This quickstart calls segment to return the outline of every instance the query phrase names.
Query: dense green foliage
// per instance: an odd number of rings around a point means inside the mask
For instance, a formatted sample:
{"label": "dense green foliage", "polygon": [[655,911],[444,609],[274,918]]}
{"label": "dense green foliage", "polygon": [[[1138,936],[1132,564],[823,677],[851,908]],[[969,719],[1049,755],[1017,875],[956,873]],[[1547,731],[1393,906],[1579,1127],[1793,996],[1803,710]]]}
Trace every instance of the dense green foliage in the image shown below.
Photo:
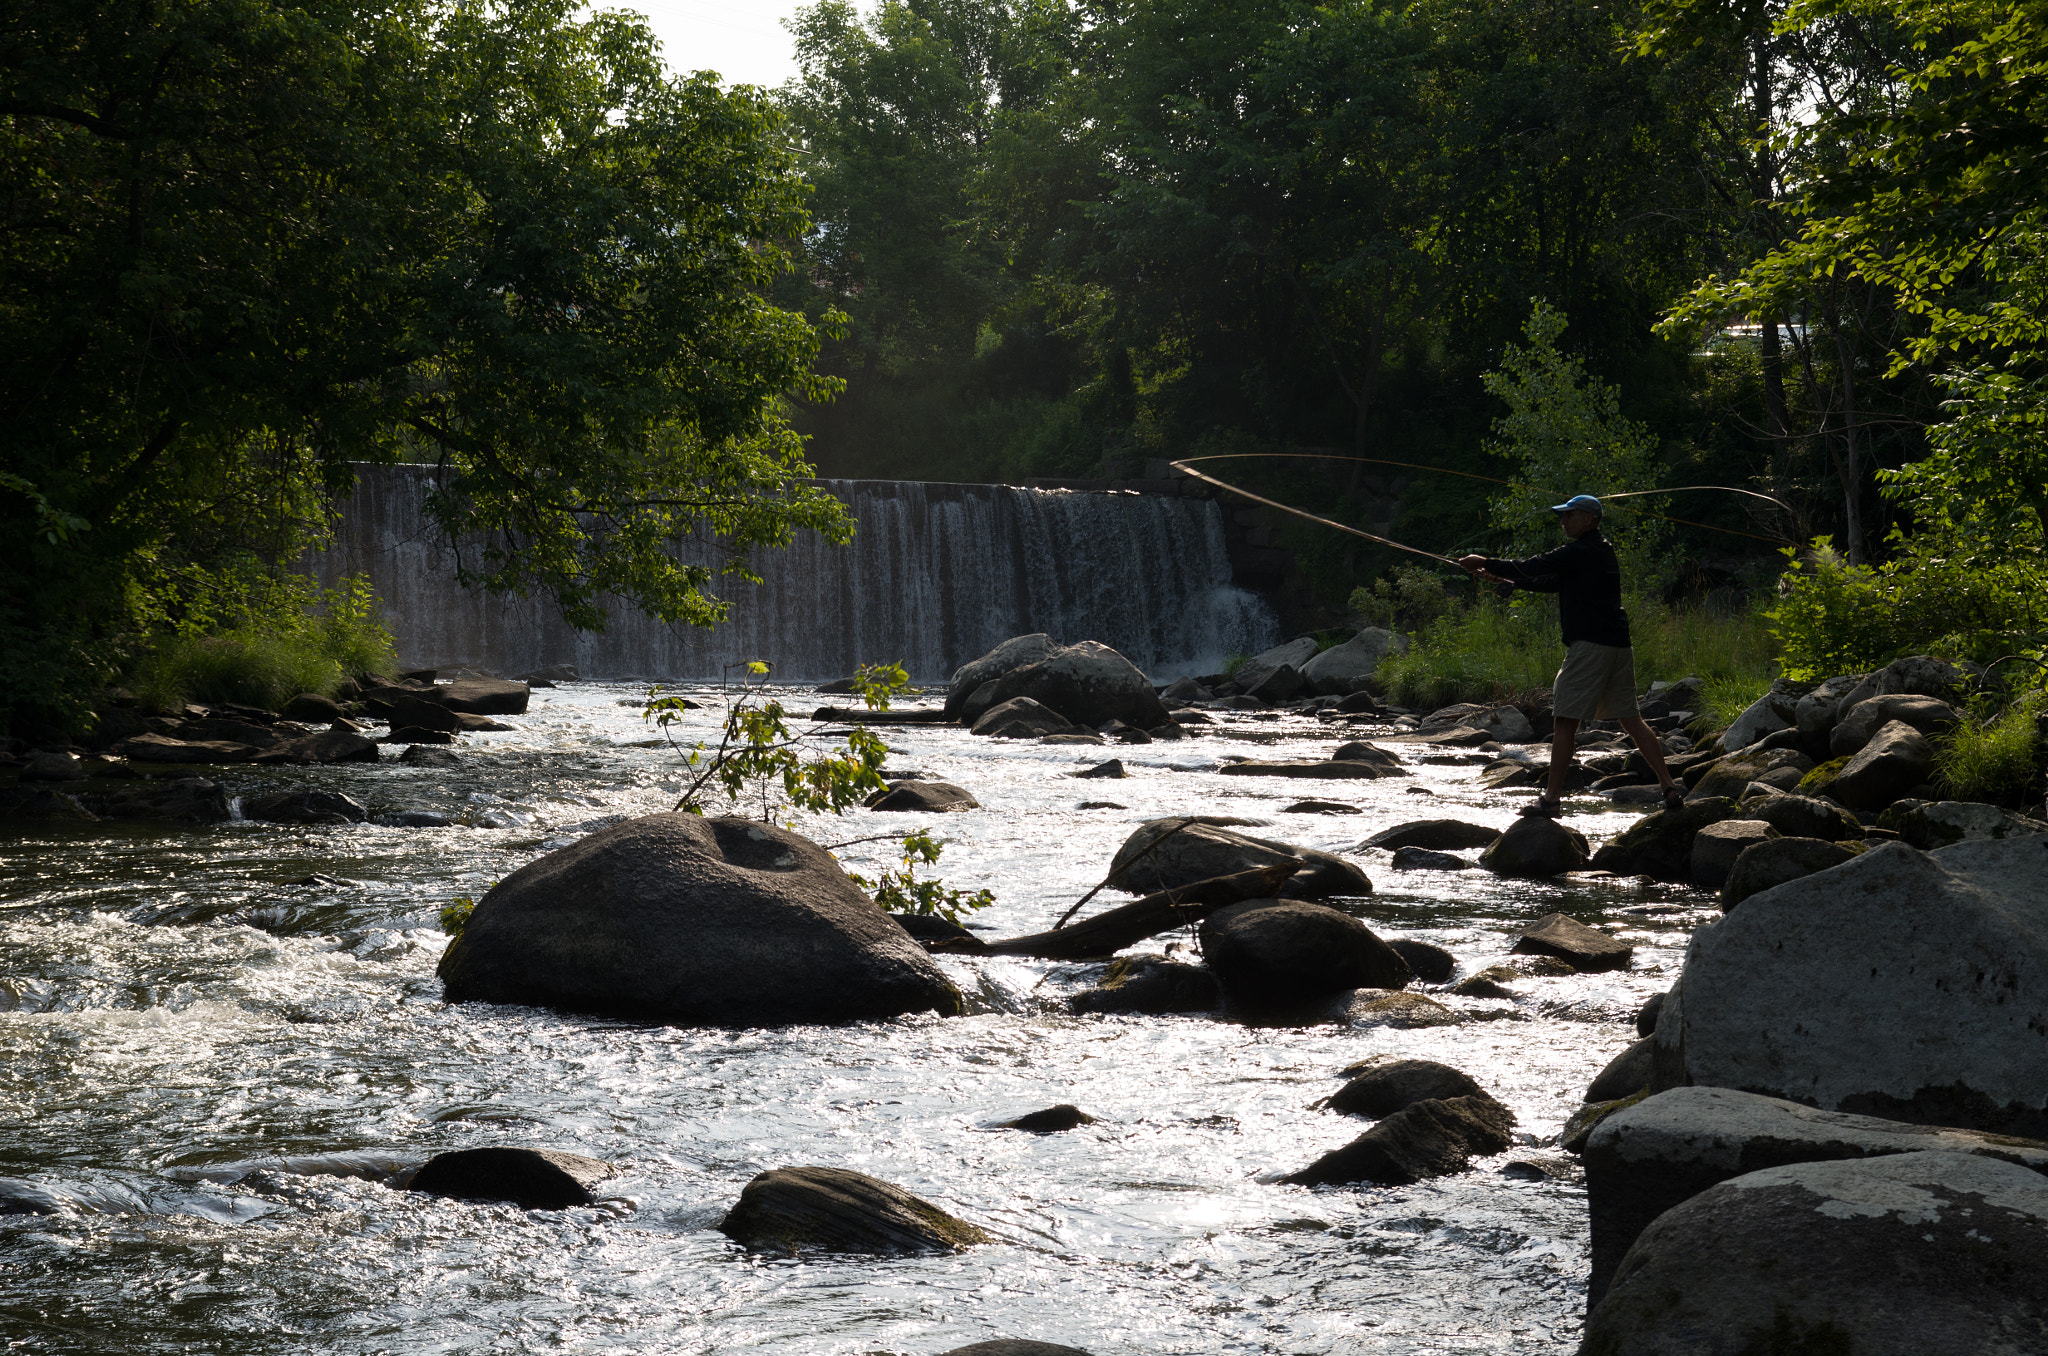
{"label": "dense green foliage", "polygon": [[2036,690],[1982,720],[1969,720],[1955,731],[1937,752],[1934,781],[1945,794],[1957,799],[2012,805],[2034,796],[2042,777],[2040,720],[2048,697]]}
{"label": "dense green foliage", "polygon": [[0,32],[0,375],[8,410],[0,434],[0,722],[64,721],[129,644],[186,625],[197,603],[180,582],[253,555],[277,575],[320,537],[353,460],[410,459],[442,468],[431,512],[466,548],[458,559],[464,584],[555,596],[575,625],[602,626],[611,597],[673,622],[708,625],[724,615],[709,567],[680,564],[668,549],[680,535],[716,534],[731,570],[805,526],[842,538],[851,529],[836,501],[802,483],[809,470],[779,412],[783,397],[830,394],[809,368],[830,309],[809,320],[764,297],[805,225],[802,184],[777,111],[759,94],[666,75],[649,32],[629,15],[582,17],[564,0],[483,5],[411,0],[177,0],[144,6],[24,0]]}
{"label": "dense green foliage", "polygon": [[172,710],[188,702],[235,702],[276,710],[297,693],[331,695],[343,679],[366,674],[389,676],[398,671],[392,637],[378,620],[368,580],[351,577],[338,590],[315,591],[297,576],[257,574],[188,609],[179,625],[144,651],[126,682],[145,709]]}

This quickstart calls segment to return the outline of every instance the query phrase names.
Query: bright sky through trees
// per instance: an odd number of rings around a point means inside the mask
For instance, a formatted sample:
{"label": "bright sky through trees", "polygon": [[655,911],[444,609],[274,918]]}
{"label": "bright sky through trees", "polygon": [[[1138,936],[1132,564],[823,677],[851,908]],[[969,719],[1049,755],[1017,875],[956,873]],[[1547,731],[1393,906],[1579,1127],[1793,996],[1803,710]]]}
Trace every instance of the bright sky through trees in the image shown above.
{"label": "bright sky through trees", "polygon": [[[782,23],[798,9],[804,0],[627,0],[615,6],[643,13],[662,45],[665,60],[672,71],[714,70],[727,82],[775,87],[796,74],[794,39]],[[601,3],[596,8],[615,7]]]}

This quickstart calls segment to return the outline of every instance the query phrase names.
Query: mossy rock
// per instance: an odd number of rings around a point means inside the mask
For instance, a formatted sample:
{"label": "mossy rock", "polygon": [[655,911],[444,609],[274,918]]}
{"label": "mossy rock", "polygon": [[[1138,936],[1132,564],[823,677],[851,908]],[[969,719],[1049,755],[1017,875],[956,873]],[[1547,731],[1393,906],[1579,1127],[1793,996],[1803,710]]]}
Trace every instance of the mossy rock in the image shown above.
{"label": "mossy rock", "polygon": [[1817,797],[1826,793],[1851,758],[1844,756],[1818,765],[1803,776],[1797,786],[1795,794],[1812,797]]}

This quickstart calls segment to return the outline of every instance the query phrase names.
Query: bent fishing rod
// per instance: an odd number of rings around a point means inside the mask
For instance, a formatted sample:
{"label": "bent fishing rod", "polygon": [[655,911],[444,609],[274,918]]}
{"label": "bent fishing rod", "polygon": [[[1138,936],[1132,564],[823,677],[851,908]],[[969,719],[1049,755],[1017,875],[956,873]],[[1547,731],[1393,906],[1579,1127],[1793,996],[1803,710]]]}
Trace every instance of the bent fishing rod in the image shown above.
{"label": "bent fishing rod", "polygon": [[[1192,468],[1191,463],[1235,459],[1311,459],[1395,466],[1432,474],[1454,476],[1510,487],[1516,483],[1500,478],[1389,459],[1314,453],[1240,453],[1216,454],[1170,461],[1170,468],[1204,482],[1297,517],[1383,545],[1463,569],[1457,560],[1360,529],[1268,498]],[[1790,514],[1791,507],[1773,496],[1756,491],[1726,486],[1686,486],[1664,489],[1616,492],[1599,496],[1603,501],[1693,491],[1721,491],[1763,500]],[[1645,516],[1780,545],[1797,545],[1785,537],[1768,537],[1638,509]]]}

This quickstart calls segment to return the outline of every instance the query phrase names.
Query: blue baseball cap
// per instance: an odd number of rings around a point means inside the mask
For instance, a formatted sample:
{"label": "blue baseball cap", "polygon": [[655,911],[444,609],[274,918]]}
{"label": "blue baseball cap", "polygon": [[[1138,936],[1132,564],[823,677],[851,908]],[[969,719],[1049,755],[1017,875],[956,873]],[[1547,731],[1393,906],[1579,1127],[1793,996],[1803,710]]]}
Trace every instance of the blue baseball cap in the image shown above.
{"label": "blue baseball cap", "polygon": [[1552,506],[1551,511],[1559,514],[1575,511],[1586,511],[1598,516],[1602,514],[1602,506],[1596,497],[1582,494],[1573,497],[1561,504]]}

